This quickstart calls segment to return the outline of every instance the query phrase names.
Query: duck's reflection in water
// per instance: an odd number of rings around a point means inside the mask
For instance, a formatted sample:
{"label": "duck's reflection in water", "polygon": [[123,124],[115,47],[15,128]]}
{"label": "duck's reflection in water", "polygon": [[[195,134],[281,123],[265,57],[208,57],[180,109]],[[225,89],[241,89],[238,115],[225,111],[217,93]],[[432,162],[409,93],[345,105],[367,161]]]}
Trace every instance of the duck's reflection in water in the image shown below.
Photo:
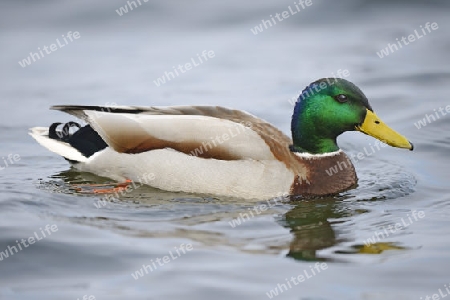
{"label": "duck's reflection in water", "polygon": [[335,223],[342,222],[341,218],[350,216],[354,213],[345,208],[342,201],[338,201],[334,197],[317,199],[297,201],[296,206],[285,214],[279,222],[282,226],[290,229],[293,236],[287,256],[299,260],[315,261],[320,260],[327,260],[321,257],[316,254],[319,250],[334,246],[341,241],[338,237],[339,235],[331,225]]}

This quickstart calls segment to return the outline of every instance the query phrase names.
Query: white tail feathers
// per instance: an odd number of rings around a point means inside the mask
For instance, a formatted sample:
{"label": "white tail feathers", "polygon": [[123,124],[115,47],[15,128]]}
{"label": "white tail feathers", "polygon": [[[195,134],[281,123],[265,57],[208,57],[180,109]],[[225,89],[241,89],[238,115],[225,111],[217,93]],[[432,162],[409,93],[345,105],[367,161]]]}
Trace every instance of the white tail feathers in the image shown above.
{"label": "white tail feathers", "polygon": [[69,144],[65,142],[49,138],[48,134],[50,129],[46,127],[35,127],[31,128],[29,134],[40,144],[44,147],[53,152],[60,155],[69,160],[73,161],[82,162],[86,162],[88,158],[86,157],[76,149]]}

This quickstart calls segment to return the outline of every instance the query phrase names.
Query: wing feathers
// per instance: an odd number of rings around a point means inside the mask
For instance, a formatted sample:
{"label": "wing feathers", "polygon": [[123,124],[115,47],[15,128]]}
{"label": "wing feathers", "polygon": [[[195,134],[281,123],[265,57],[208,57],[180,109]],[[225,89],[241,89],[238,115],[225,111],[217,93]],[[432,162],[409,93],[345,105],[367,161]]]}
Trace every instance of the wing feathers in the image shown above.
{"label": "wing feathers", "polygon": [[[156,149],[171,148],[184,153],[206,158],[214,158],[227,160],[240,159],[253,159],[258,160],[280,158],[289,153],[288,147],[291,142],[289,138],[273,126],[265,121],[242,111],[213,106],[144,107],[126,106],[103,107],[99,106],[64,106],[53,106],[52,109],[63,111],[84,120],[96,130],[109,146],[119,152],[126,153],[139,153]],[[276,153],[281,151],[281,155]]]}

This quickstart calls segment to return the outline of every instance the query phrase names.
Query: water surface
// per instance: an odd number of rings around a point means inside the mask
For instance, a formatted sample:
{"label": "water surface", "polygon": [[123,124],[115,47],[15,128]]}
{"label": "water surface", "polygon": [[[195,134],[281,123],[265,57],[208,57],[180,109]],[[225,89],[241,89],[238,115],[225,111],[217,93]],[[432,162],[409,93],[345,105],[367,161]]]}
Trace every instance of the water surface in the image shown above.
{"label": "water surface", "polygon": [[[281,293],[276,299],[419,299],[438,292],[450,283],[449,260],[449,164],[450,116],[444,116],[418,129],[415,123],[449,103],[447,93],[450,77],[449,4],[444,1],[339,1],[314,1],[312,6],[257,35],[250,31],[264,19],[293,5],[290,1],[242,3],[238,1],[147,2],[120,17],[115,11],[126,1],[61,1],[19,2],[10,0],[3,3],[0,39],[3,49],[1,61],[0,158],[0,227],[0,252],[17,244],[16,240],[33,236],[47,225],[57,225],[58,230],[0,262],[0,299],[81,299],[85,294],[100,299],[268,299],[267,293],[290,278],[312,270],[317,262],[326,264],[326,269]],[[289,101],[314,79],[336,75],[339,70],[348,70],[352,80],[365,92],[378,115],[388,124],[408,137],[416,145],[413,152],[385,147],[355,163],[359,178],[358,187],[334,197],[307,201],[272,200],[270,209],[234,227],[233,221],[266,202],[165,192],[147,187],[140,187],[99,208],[101,197],[76,193],[72,184],[108,181],[90,174],[76,172],[61,158],[41,147],[27,135],[28,128],[72,120],[71,116],[48,110],[49,106],[59,104],[101,105],[221,105],[245,110],[268,120],[288,134],[293,106]],[[79,31],[80,38],[24,68],[17,63],[39,47],[49,45],[68,31]],[[439,29],[383,58],[378,58],[377,52],[427,23],[438,22]],[[214,51],[215,57],[159,87],[153,82],[175,66],[189,62],[205,49]],[[348,153],[356,154],[370,148],[376,140],[358,133],[347,133],[339,138],[340,147]],[[192,245],[192,249],[136,280],[130,275],[159,258],[175,253],[183,245]],[[407,224],[384,237],[378,233],[400,222]],[[19,155],[20,159],[6,167],[9,155]],[[373,246],[364,244],[377,233],[380,238]],[[422,211],[424,218],[407,219]]]}

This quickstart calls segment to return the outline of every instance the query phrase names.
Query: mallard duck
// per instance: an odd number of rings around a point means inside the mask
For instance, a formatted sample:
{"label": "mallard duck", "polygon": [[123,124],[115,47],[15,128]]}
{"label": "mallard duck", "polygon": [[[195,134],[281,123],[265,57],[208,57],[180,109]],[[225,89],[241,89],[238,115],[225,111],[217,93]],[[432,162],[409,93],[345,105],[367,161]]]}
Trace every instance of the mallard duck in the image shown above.
{"label": "mallard duck", "polygon": [[[295,105],[291,126],[292,140],[271,124],[247,112],[214,106],[140,107],[120,106],[116,107],[60,105],[51,108],[68,113],[86,122],[85,127],[73,122],[66,123],[60,131],[61,123],[55,123],[47,128],[40,127],[32,128],[30,133],[40,144],[68,160],[76,169],[107,177],[119,182],[128,180],[141,182],[144,174],[152,174],[151,179],[144,183],[162,190],[227,196],[248,199],[267,199],[283,195],[321,196],[339,193],[356,186],[357,176],[349,157],[337,146],[336,138],[345,131],[359,131],[371,136],[391,146],[413,150],[413,145],[404,137],[389,127],[377,117],[363,92],[355,85],[347,80],[336,78],[323,78],[312,83],[303,90]],[[325,171],[339,165],[340,171],[331,175]],[[79,128],[74,133],[72,127]]]}

